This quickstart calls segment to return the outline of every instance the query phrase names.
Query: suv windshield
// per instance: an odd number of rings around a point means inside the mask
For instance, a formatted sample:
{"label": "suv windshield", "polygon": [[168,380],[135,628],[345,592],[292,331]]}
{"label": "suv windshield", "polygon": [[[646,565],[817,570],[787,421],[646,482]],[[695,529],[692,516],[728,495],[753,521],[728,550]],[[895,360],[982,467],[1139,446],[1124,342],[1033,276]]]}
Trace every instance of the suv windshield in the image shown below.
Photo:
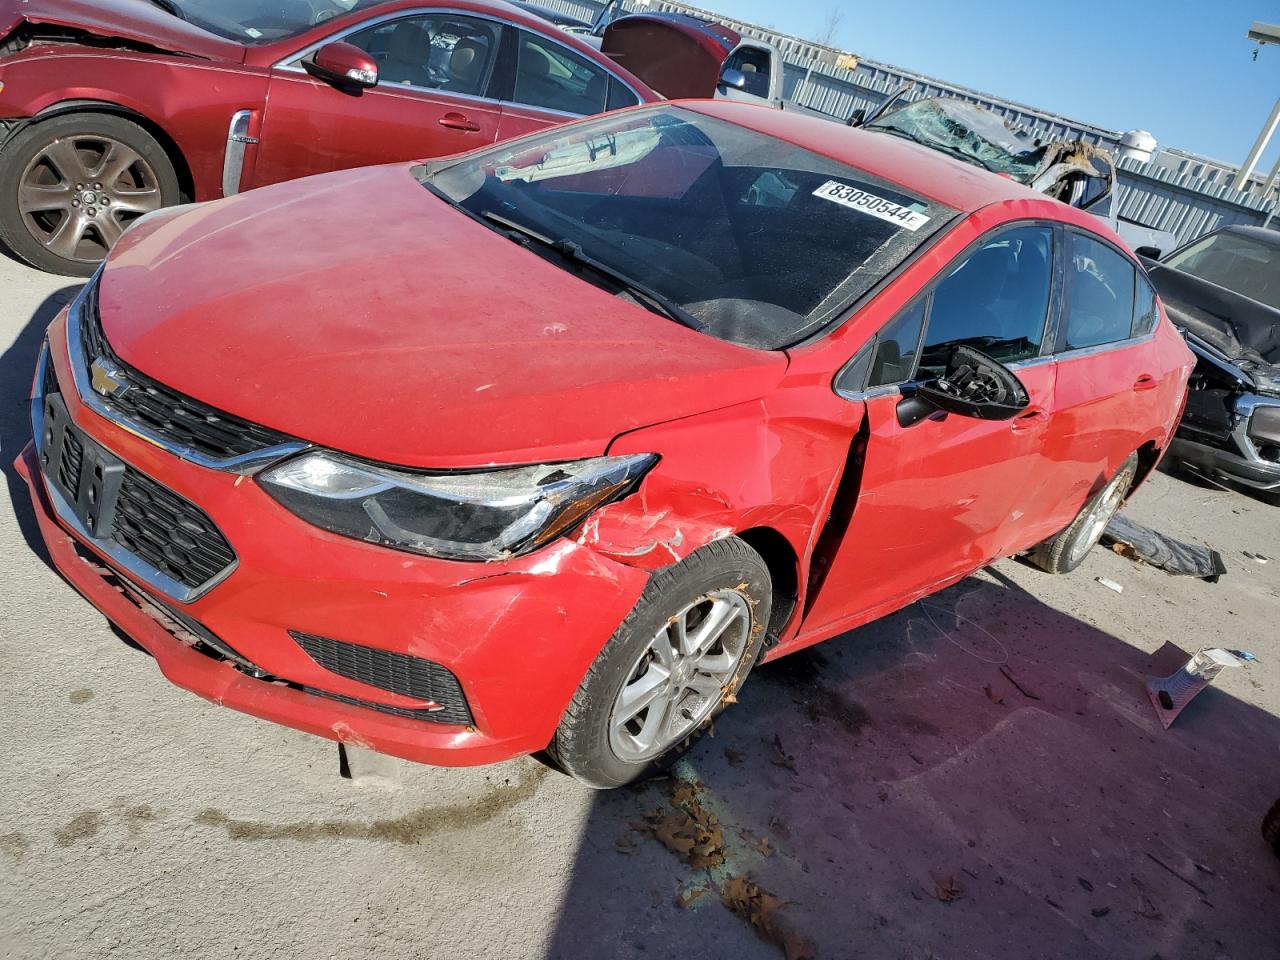
{"label": "suv windshield", "polygon": [[376,5],[387,0],[151,0],[154,4],[174,15],[214,34],[246,44],[264,43],[299,34],[319,24],[352,11]]}
{"label": "suv windshield", "polygon": [[866,172],[755,131],[680,108],[660,106],[564,126],[448,163],[419,168],[424,183],[437,194],[538,253],[647,307],[693,325],[718,338],[762,349],[779,349],[806,338],[839,316],[956,214],[954,210],[923,199]]}
{"label": "suv windshield", "polygon": [[1224,232],[1210,235],[1171,255],[1164,263],[1168,266],[1280,310],[1280,244],[1272,245],[1236,233]]}

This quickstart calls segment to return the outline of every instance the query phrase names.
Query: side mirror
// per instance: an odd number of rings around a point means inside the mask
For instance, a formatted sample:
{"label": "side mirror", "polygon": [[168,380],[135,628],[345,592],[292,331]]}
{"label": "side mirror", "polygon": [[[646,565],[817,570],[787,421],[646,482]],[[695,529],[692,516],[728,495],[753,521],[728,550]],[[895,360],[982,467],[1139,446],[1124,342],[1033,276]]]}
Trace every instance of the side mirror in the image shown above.
{"label": "side mirror", "polygon": [[378,67],[373,57],[360,48],[346,42],[332,42],[320,47],[312,59],[302,61],[308,73],[341,89],[354,90],[374,87],[378,82]]}
{"label": "side mirror", "polygon": [[863,108],[859,108],[854,110],[846,120],[846,125],[852,127],[858,127],[864,124],[867,111]]}
{"label": "side mirror", "polygon": [[1012,419],[1027,408],[1029,400],[1025,387],[1009,369],[990,357],[971,347],[957,346],[950,352],[945,372],[942,377],[904,388],[904,398],[896,405],[899,424],[905,428],[926,418],[937,410],[972,418],[995,421]]}
{"label": "side mirror", "polygon": [[745,74],[739,70],[731,67],[727,67],[720,72],[719,83],[722,86],[741,90],[745,88],[747,82]]}

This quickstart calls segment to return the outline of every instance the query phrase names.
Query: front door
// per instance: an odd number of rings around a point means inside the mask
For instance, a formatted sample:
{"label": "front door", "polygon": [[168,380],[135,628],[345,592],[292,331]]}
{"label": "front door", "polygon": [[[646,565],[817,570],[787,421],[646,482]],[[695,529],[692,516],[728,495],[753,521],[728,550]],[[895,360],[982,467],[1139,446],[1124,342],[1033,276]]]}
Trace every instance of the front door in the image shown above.
{"label": "front door", "polygon": [[345,92],[306,73],[300,61],[272,70],[257,159],[246,181],[246,188],[336,169],[449,155],[490,144],[497,138],[502,112],[500,104],[487,96],[500,44],[502,25],[492,20],[446,13],[435,13],[402,18],[368,27],[341,38],[373,55],[379,66],[378,86],[355,93]]}
{"label": "front door", "polygon": [[[1051,228],[1024,224],[988,237],[959,261],[933,289],[923,293],[881,331],[861,394],[866,404],[865,444],[858,495],[839,542],[826,544],[828,556],[816,558],[814,586],[803,631],[831,629],[899,607],[1020,547],[1027,526],[1035,518],[1047,464],[1042,454],[1044,437],[1051,424],[1056,365],[1042,354],[1049,310],[1054,251]],[[1014,368],[1031,401],[1018,417],[1005,421],[987,421],[940,412],[908,426],[900,425],[897,408],[902,399],[901,385],[940,374],[952,346],[969,345]]]}

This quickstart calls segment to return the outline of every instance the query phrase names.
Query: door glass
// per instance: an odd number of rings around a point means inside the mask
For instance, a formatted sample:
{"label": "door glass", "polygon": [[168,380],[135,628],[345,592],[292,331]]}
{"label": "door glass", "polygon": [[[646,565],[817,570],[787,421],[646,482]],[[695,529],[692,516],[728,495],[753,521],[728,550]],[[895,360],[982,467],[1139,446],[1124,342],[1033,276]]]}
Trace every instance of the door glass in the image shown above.
{"label": "door glass", "polygon": [[610,77],[606,110],[610,111],[638,104],[641,100],[635,93],[615,77]]}
{"label": "door glass", "polygon": [[1005,364],[1036,357],[1040,352],[1046,321],[1051,282],[1052,234],[1048,228],[1028,225],[1000,233],[954,268],[934,290],[920,366],[931,375],[941,374],[953,346],[969,345]]}
{"label": "door glass", "polygon": [[723,63],[722,70],[731,69],[740,71],[745,79],[745,86],[741,88],[742,92],[763,98],[768,98],[771,72],[770,53],[764,49],[747,46],[733,51]]}
{"label": "door glass", "polygon": [[499,25],[488,21],[455,15],[431,15],[406,18],[378,25],[352,34],[345,39],[373,56],[379,67],[379,83],[449,91],[474,96],[483,96],[498,45]]}
{"label": "door glass", "polygon": [[928,299],[923,297],[892,321],[881,331],[872,361],[867,386],[872,387],[899,383],[911,379]]}
{"label": "door glass", "polygon": [[514,100],[521,104],[579,115],[599,113],[604,110],[610,77],[602,68],[557,43],[522,31],[520,35]]}
{"label": "door glass", "polygon": [[1158,317],[1156,295],[1152,287],[1143,277],[1139,276],[1137,282],[1137,292],[1132,333],[1134,337],[1142,336],[1153,331]]}
{"label": "door glass", "polygon": [[1070,251],[1066,272],[1066,296],[1065,349],[1070,350],[1122,341],[1130,337],[1134,321],[1134,301],[1136,270],[1129,260],[1107,245],[1086,235],[1072,232],[1069,239]]}

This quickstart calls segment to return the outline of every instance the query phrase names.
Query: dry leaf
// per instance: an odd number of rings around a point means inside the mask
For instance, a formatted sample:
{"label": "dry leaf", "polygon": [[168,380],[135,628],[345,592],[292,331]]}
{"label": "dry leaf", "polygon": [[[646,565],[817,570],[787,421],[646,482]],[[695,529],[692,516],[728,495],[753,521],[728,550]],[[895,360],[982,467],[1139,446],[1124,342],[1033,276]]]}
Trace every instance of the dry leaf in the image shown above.
{"label": "dry leaf", "polygon": [[779,735],[775,734],[773,741],[776,757],[772,762],[777,765],[796,773],[797,769],[794,756],[787,754],[783,746]]}
{"label": "dry leaf", "polygon": [[775,835],[783,839],[790,839],[790,831],[781,819],[775,816],[771,818],[768,825],[768,829]]}
{"label": "dry leaf", "polygon": [[722,901],[737,915],[752,925],[761,937],[782,947],[787,960],[816,960],[816,950],[813,943],[793,929],[778,914],[786,902],[763,889],[744,875],[734,875],[727,880],[721,890]]}
{"label": "dry leaf", "polygon": [[984,685],[984,691],[988,699],[992,702],[998,705],[1003,705],[1004,701],[1003,696],[996,694],[990,684]]}
{"label": "dry leaf", "polygon": [[944,903],[950,903],[963,896],[963,889],[955,880],[953,876],[948,876],[944,881],[940,881],[936,878],[934,878],[937,899]]}
{"label": "dry leaf", "polygon": [[676,903],[680,908],[687,909],[708,893],[708,888],[704,887],[693,887],[687,889],[681,890],[676,897]]}

